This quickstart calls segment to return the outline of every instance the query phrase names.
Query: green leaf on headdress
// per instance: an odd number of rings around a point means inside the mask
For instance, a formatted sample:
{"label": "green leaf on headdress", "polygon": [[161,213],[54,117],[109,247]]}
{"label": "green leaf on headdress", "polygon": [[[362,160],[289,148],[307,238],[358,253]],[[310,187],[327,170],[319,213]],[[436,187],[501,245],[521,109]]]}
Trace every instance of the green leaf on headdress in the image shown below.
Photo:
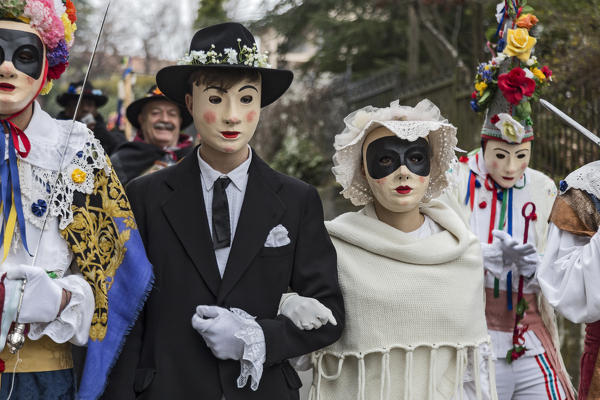
{"label": "green leaf on headdress", "polygon": [[523,6],[522,8],[521,15],[525,14],[529,14],[534,13],[534,8],[530,6]]}
{"label": "green leaf on headdress", "polygon": [[516,106],[514,110],[514,114],[515,118],[519,121],[522,121],[529,117],[531,113],[531,106],[529,102],[530,101],[524,100]]}
{"label": "green leaf on headdress", "polygon": [[486,103],[489,98],[491,94],[491,90],[486,90],[477,102],[480,106]]}

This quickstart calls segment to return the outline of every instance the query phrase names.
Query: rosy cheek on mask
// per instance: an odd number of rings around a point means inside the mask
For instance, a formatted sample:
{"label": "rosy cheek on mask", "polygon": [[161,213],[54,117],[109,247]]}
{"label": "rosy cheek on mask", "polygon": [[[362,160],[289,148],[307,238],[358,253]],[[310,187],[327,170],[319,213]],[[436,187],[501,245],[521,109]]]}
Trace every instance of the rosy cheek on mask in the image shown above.
{"label": "rosy cheek on mask", "polygon": [[493,161],[492,164],[492,166],[494,169],[498,169],[498,163],[495,161]]}
{"label": "rosy cheek on mask", "polygon": [[208,111],[203,114],[204,121],[208,124],[212,124],[216,122],[216,115],[215,113],[211,111]]}
{"label": "rosy cheek on mask", "polygon": [[420,176],[418,178],[420,183],[425,183],[426,177]]}
{"label": "rosy cheek on mask", "polygon": [[250,123],[254,121],[256,117],[257,114],[256,111],[250,111],[246,116],[246,121]]}
{"label": "rosy cheek on mask", "polygon": [[521,170],[524,171],[527,167],[527,163],[522,163],[521,166]]}
{"label": "rosy cheek on mask", "polygon": [[385,183],[386,179],[385,177],[383,178],[377,179],[376,182],[381,185]]}

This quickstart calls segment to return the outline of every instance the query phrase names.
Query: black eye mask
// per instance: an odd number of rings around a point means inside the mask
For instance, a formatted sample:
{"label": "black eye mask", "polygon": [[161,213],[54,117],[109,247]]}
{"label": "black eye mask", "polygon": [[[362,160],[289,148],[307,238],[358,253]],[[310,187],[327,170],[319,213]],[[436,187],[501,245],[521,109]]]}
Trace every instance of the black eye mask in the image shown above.
{"label": "black eye mask", "polygon": [[430,173],[430,148],[428,143],[424,138],[420,138],[413,142],[407,140],[401,139],[396,136],[386,136],[372,142],[368,145],[366,155],[366,161],[369,175],[374,179],[381,179],[391,174],[403,165],[405,165],[412,172],[420,176],[428,176]]}
{"label": "black eye mask", "polygon": [[44,45],[38,36],[30,32],[0,28],[0,65],[6,61],[11,61],[16,69],[37,80],[42,73],[43,63]]}

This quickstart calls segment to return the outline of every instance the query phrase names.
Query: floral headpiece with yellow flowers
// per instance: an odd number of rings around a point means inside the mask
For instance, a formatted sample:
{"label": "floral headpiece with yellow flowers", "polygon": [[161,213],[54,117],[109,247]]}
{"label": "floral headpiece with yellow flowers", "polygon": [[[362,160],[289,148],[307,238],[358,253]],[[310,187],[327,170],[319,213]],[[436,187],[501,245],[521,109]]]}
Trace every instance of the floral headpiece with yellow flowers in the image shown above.
{"label": "floral headpiece with yellow flowers", "polygon": [[48,70],[46,82],[40,94],[48,94],[52,88],[53,81],[60,77],[68,65],[69,51],[73,43],[77,17],[75,7],[71,0],[2,0],[0,7],[0,18],[16,19],[27,23],[39,33],[47,51]]}
{"label": "floral headpiece with yellow flowers", "polygon": [[505,0],[497,5],[496,16],[498,27],[487,43],[493,57],[489,62],[480,64],[477,70],[471,102],[472,109],[477,112],[487,111],[486,121],[482,130],[482,137],[492,139],[498,139],[511,143],[519,143],[533,139],[533,122],[531,116],[531,100],[538,100],[542,89],[552,81],[552,71],[546,66],[542,67],[537,58],[531,54],[537,41],[532,35],[535,25],[539,22],[531,7],[527,5],[527,0]]}

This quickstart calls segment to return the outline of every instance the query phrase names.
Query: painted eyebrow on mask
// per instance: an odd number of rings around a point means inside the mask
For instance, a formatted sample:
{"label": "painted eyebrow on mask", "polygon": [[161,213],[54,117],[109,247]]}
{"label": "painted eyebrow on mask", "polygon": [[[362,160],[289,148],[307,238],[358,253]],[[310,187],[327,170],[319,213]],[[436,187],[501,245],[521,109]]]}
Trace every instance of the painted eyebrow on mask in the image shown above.
{"label": "painted eyebrow on mask", "polygon": [[214,89],[222,93],[227,93],[227,90],[221,87],[217,86],[208,86],[204,89],[204,93],[205,92],[210,89]]}
{"label": "painted eyebrow on mask", "polygon": [[510,154],[510,152],[504,149],[500,148],[494,148],[495,151],[501,151],[507,153],[505,154]]}
{"label": "painted eyebrow on mask", "polygon": [[517,154],[521,152],[527,152],[530,150],[528,149],[521,149],[516,152]]}
{"label": "painted eyebrow on mask", "polygon": [[240,91],[247,89],[252,89],[256,91],[258,94],[258,91],[256,87],[252,85],[246,85],[242,87],[241,87],[238,92],[242,92]]}

